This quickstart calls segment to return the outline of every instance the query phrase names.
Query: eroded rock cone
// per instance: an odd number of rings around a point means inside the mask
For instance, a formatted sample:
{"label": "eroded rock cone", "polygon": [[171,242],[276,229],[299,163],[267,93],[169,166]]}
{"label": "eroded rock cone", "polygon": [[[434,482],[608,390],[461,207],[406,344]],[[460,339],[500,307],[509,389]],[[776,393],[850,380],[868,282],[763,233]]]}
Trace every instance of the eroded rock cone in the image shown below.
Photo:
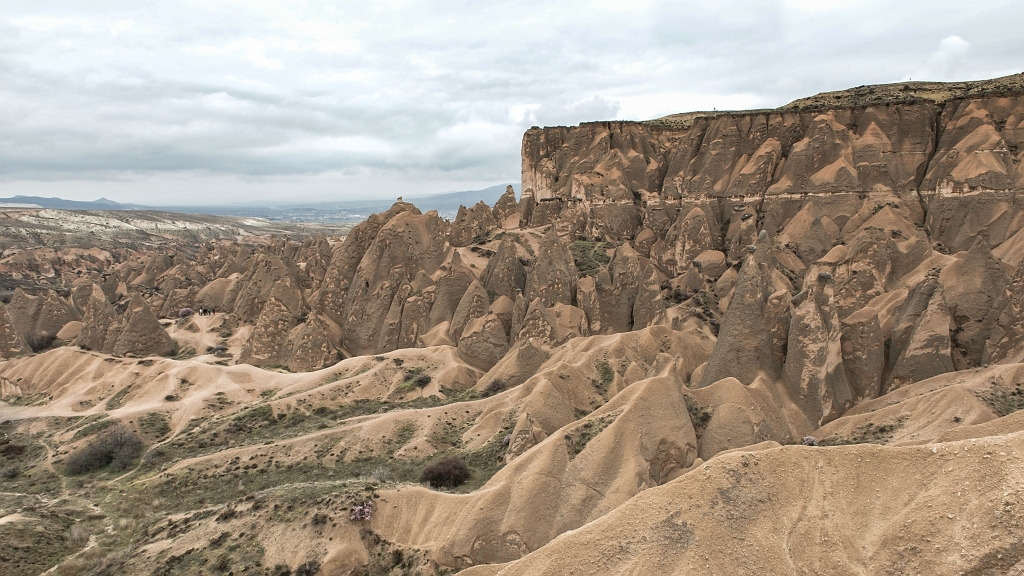
{"label": "eroded rock cone", "polygon": [[508,185],[502,196],[498,199],[493,208],[492,213],[498,227],[504,227],[509,218],[518,214],[518,204],[516,198],[515,192],[512,186]]}
{"label": "eroded rock cone", "polygon": [[652,255],[663,269],[667,270],[669,274],[674,275],[682,273],[690,266],[690,262],[701,253],[715,248],[710,225],[706,213],[700,208],[695,207],[685,214],[681,213],[678,219],[668,231],[663,244],[655,246],[652,250]]}
{"label": "eroded rock cone", "polygon": [[774,265],[767,236],[763,233],[754,252],[748,254],[744,261],[736,283],[735,293],[731,299],[720,329],[718,340],[712,352],[699,384],[702,388],[726,377],[734,377],[744,384],[749,386],[762,372],[773,378],[778,377],[778,369],[781,365],[773,344],[773,327],[780,315],[779,311],[773,311],[769,305],[770,298],[775,291],[771,276]]}
{"label": "eroded rock cone", "polygon": [[460,357],[473,366],[485,371],[491,369],[508,351],[509,347],[504,326],[500,318],[492,312],[470,320],[462,332],[458,342],[458,353]]}
{"label": "eroded rock cone", "polygon": [[881,394],[882,375],[885,364],[885,338],[876,312],[870,308],[864,308],[841,321],[843,362],[847,375],[847,380],[850,385],[856,402],[877,397]]}
{"label": "eroded rock cone", "polygon": [[341,359],[341,355],[332,343],[331,335],[338,332],[337,327],[331,326],[329,320],[324,319],[317,315],[311,315],[306,322],[292,329],[289,340],[290,353],[287,364],[290,371],[299,372],[319,370],[333,364]]}
{"label": "eroded rock cone", "polygon": [[393,218],[400,213],[407,212],[417,215],[421,212],[411,204],[399,202],[394,204],[386,212],[373,214],[350,231],[343,242],[335,247],[323,278],[315,305],[316,309],[340,326],[345,322],[344,309],[344,299],[349,289],[353,277],[363,257],[375,240],[381,229]]}
{"label": "eroded rock cone", "polygon": [[808,279],[808,293],[801,303],[793,309],[783,376],[790,397],[801,409],[815,428],[838,417],[851,406],[853,398],[843,362],[842,345],[842,330],[832,296],[832,276],[821,275],[816,279]]}
{"label": "eroded rock cone", "polygon": [[514,300],[516,290],[521,291],[525,289],[526,281],[526,272],[519,259],[517,244],[510,234],[502,239],[496,252],[489,261],[482,276],[482,282],[486,290],[498,295],[504,295]]}
{"label": "eroded rock cone", "polygon": [[5,359],[12,358],[30,353],[31,351],[27,343],[21,334],[16,328],[10,316],[7,305],[0,303],[0,357]]}
{"label": "eroded rock cone", "polygon": [[113,345],[111,353],[120,356],[130,355],[139,356],[148,356],[152,355],[169,356],[174,354],[177,349],[177,345],[160,324],[158,320],[142,297],[136,293],[131,299],[122,320],[116,340]]}
{"label": "eroded rock cone", "polygon": [[93,284],[93,288],[89,297],[80,333],[75,343],[83,349],[108,353],[112,351],[118,335],[119,319],[113,307],[109,302],[101,287],[97,284]]}
{"label": "eroded rock cone", "polygon": [[567,243],[562,241],[552,228],[543,237],[534,263],[528,274],[524,296],[529,303],[538,298],[545,308],[559,303],[572,306],[578,274],[572,254]]}
{"label": "eroded rock cone", "polygon": [[47,340],[51,340],[67,323],[81,318],[74,306],[63,300],[51,290],[46,290],[38,296],[32,296],[17,288],[14,292],[8,310],[11,318],[18,330],[28,342],[41,346],[45,345]]}
{"label": "eroded rock cone", "polygon": [[[962,258],[956,259],[944,268],[939,277],[950,313],[956,328],[954,335],[954,361],[960,358],[959,369],[980,366],[995,314],[993,311],[999,301],[1005,298],[1010,279],[1002,265],[992,254],[984,240],[979,237]],[[994,316],[990,322],[985,321],[990,315]]]}
{"label": "eroded rock cone", "polygon": [[[446,256],[447,226],[433,210],[423,215],[403,211],[396,215],[381,229],[361,260],[344,300],[344,320],[341,324],[344,347],[355,354],[373,353],[381,351],[377,347],[383,327],[395,296],[402,286],[412,282],[420,270],[433,274]],[[465,288],[454,297],[453,311]]]}
{"label": "eroded rock cone", "polygon": [[910,294],[902,307],[902,311],[894,327],[888,357],[891,365],[883,386],[883,394],[911,383],[944,373],[953,371],[950,332],[952,321],[946,302],[944,291],[937,274],[933,272]]}
{"label": "eroded rock cone", "polygon": [[287,365],[290,359],[289,335],[292,329],[296,324],[296,320],[289,309],[281,302],[272,296],[269,301],[265,304],[256,322],[249,338],[242,347],[240,362],[258,365]]}
{"label": "eroded rock cone", "polygon": [[457,247],[464,247],[476,242],[498,225],[489,206],[481,201],[468,209],[461,205],[448,238],[450,245]]}
{"label": "eroded rock cone", "polygon": [[453,342],[458,342],[462,336],[462,332],[470,322],[487,314],[490,304],[490,300],[487,292],[479,282],[474,280],[466,290],[455,311],[449,329],[449,337]]}

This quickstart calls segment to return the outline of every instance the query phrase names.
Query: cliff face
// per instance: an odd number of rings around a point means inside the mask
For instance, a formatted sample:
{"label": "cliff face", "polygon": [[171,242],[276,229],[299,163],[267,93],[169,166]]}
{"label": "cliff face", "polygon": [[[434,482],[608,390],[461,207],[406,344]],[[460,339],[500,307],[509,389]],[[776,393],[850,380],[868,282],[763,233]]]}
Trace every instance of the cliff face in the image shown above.
{"label": "cliff face", "polygon": [[[773,235],[796,210],[808,203],[807,195],[827,195],[834,204],[842,195],[886,192],[914,206],[917,219],[937,211],[928,222],[929,233],[945,235],[944,219],[961,211],[963,195],[981,196],[977,201],[1024,188],[1020,146],[1024,136],[1024,98],[1011,92],[1020,76],[1006,80],[1003,87],[973,98],[931,101],[915,96],[896,102],[867,94],[862,98],[830,96],[822,101],[843,103],[844,107],[828,107],[813,99],[768,112],[695,114],[646,122],[594,122],[575,127],[533,128],[524,135],[522,154],[523,196],[538,204],[523,226],[533,227],[586,214],[582,227],[588,235],[622,239],[633,238],[644,226],[662,237],[679,212],[695,204],[710,208],[723,226],[730,224],[734,204],[751,204]],[[985,236],[989,244],[1001,243],[1005,235]],[[939,95],[955,96],[968,90]]]}

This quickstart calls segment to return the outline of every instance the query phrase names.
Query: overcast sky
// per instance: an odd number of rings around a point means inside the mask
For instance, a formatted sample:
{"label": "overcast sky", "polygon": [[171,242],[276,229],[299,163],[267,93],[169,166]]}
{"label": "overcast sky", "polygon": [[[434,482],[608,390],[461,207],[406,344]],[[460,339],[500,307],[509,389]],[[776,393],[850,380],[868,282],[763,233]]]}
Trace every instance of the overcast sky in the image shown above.
{"label": "overcast sky", "polygon": [[822,91],[893,81],[982,79],[1024,71],[1024,1],[708,1],[447,1],[267,2],[256,0],[194,1],[0,0],[0,196],[23,194],[158,204],[223,203],[245,200],[331,200],[423,194],[519,182],[521,133],[532,125],[557,125],[604,119],[646,119],[689,110],[772,107]]}

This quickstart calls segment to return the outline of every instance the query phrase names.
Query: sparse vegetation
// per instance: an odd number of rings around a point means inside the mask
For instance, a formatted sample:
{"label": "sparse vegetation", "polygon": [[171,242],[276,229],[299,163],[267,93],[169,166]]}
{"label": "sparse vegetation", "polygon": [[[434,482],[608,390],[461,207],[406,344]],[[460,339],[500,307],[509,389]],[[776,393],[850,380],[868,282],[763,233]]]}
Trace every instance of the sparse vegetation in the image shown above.
{"label": "sparse vegetation", "polygon": [[904,414],[894,422],[879,424],[869,422],[856,428],[850,437],[831,436],[826,438],[816,440],[818,446],[828,446],[858,444],[870,443],[875,444],[884,444],[888,443],[903,424],[908,417]]}
{"label": "sparse vegetation", "polygon": [[606,251],[614,246],[610,243],[599,241],[587,241],[579,240],[573,242],[570,246],[570,250],[580,277],[585,276],[591,276],[603,269],[611,261]]}
{"label": "sparse vegetation", "polygon": [[161,439],[167,436],[171,431],[167,417],[163,414],[158,412],[151,412],[139,418],[138,422],[140,430],[142,433],[155,439]]}
{"label": "sparse vegetation", "polygon": [[606,397],[609,389],[609,387],[614,380],[615,374],[614,370],[606,359],[601,359],[595,362],[595,367],[597,371],[599,379],[596,384],[596,386],[601,395]]}
{"label": "sparse vegetation", "polygon": [[697,402],[690,394],[685,394],[684,399],[691,422],[693,426],[698,439],[702,437],[704,432],[712,417],[713,413],[709,410]]}
{"label": "sparse vegetation", "polygon": [[984,392],[976,393],[979,398],[983,401],[1000,417],[1006,416],[1019,410],[1024,409],[1024,388],[1021,383],[1017,383],[1012,390],[1008,391],[999,387],[996,382],[992,382],[992,387]]}
{"label": "sparse vegetation", "polygon": [[130,384],[121,389],[107,400],[106,405],[106,410],[115,410],[123,406],[123,401],[132,388]]}
{"label": "sparse vegetation", "polygon": [[598,418],[584,421],[574,429],[565,435],[566,445],[570,458],[573,458],[582,452],[590,441],[601,433],[608,426],[615,421],[617,414],[608,414]]}

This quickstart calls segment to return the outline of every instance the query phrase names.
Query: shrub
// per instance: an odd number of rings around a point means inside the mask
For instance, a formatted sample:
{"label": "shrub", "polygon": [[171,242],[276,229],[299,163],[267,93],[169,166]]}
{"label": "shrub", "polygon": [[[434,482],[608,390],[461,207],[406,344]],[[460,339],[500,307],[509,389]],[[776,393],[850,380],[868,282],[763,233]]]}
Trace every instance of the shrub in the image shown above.
{"label": "shrub", "polygon": [[33,353],[37,353],[46,350],[51,347],[56,340],[56,336],[44,332],[37,334],[31,334],[25,339],[30,349]]}
{"label": "shrub", "polygon": [[315,576],[320,570],[320,562],[314,559],[312,559],[298,566],[294,572],[294,576]]}
{"label": "shrub", "polygon": [[91,535],[89,527],[81,523],[77,523],[71,526],[68,537],[68,542],[72,548],[77,549],[84,547],[88,542]]}
{"label": "shrub", "polygon": [[428,483],[432,488],[454,488],[466,482],[470,476],[470,472],[466,464],[460,459],[454,457],[450,457],[436,462],[426,467],[422,472],[420,478],[420,482]]}
{"label": "shrub", "polygon": [[423,388],[427,386],[431,381],[431,376],[424,374],[419,374],[414,380],[414,384],[418,387]]}
{"label": "shrub", "polygon": [[371,476],[376,482],[382,483],[390,481],[392,477],[392,474],[390,468],[383,466],[378,466],[372,471]]}
{"label": "shrub", "polygon": [[504,390],[505,386],[505,382],[500,379],[495,379],[484,388],[483,393],[484,396],[487,397],[494,395]]}
{"label": "shrub", "polygon": [[193,309],[187,307],[179,310],[179,318],[186,318],[192,316],[194,313]]}
{"label": "shrub", "polygon": [[96,438],[87,445],[69,455],[66,464],[68,475],[78,475],[98,470],[108,467],[115,471],[122,471],[128,468],[141,454],[144,446],[142,441],[136,433],[124,425],[119,425],[109,430]]}
{"label": "shrub", "polygon": [[807,446],[819,446],[818,442],[815,437],[809,436],[805,436],[802,441],[802,445]]}

